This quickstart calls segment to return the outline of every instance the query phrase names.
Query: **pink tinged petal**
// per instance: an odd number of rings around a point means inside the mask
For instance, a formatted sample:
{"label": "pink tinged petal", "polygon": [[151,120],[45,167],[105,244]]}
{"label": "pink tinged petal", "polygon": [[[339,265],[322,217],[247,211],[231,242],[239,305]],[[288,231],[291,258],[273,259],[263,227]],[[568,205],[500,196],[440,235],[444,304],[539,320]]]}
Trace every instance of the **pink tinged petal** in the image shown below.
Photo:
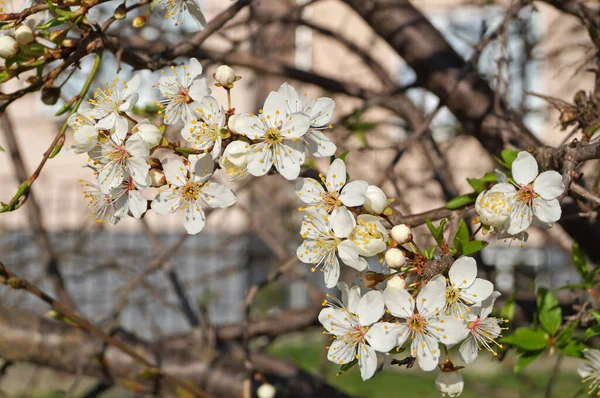
{"label": "pink tinged petal", "polygon": [[340,257],[343,263],[355,269],[360,272],[364,271],[368,266],[367,261],[363,258],[359,256],[357,247],[354,243],[349,240],[344,240],[339,244],[337,248],[339,257]]}
{"label": "pink tinged petal", "polygon": [[453,287],[460,288],[464,288],[470,286],[475,281],[477,273],[477,266],[475,258],[465,256],[456,260],[452,265],[449,271],[449,276],[450,282]]}
{"label": "pink tinged petal", "polygon": [[322,199],[321,194],[325,192],[325,191],[319,183],[319,182],[314,179],[310,178],[302,178],[295,181],[295,191],[299,198],[305,203],[311,205],[315,205],[319,203]]}
{"label": "pink tinged petal", "polygon": [[365,201],[365,194],[369,185],[366,181],[362,181],[353,181],[349,183],[344,186],[341,193],[340,198],[343,204],[349,207],[354,207],[363,205]]}
{"label": "pink tinged petal", "polygon": [[134,93],[130,95],[129,95],[123,103],[119,105],[119,111],[124,112],[128,112],[132,110],[134,106],[137,102],[139,98],[139,94],[138,93]]}
{"label": "pink tinged petal", "polygon": [[319,312],[318,319],[319,321],[328,332],[334,335],[339,336],[344,334],[353,329],[354,325],[349,321],[349,317],[348,313],[340,309],[330,307],[326,307]]}
{"label": "pink tinged petal", "polygon": [[460,357],[464,362],[468,364],[472,362],[477,358],[478,354],[479,348],[474,337],[470,335],[461,345],[459,349],[459,353]]}
{"label": "pink tinged petal", "polygon": [[139,74],[135,74],[126,84],[127,88],[124,88],[123,94],[123,98],[126,98],[133,94],[137,91],[139,87],[141,82],[141,78]]}
{"label": "pink tinged petal", "polygon": [[303,159],[303,154],[299,152],[296,148],[283,144],[278,144],[273,150],[275,158],[275,166],[277,170],[282,176],[288,180],[293,180],[299,177],[301,166],[301,159]]}
{"label": "pink tinged petal", "polygon": [[398,337],[398,333],[401,328],[400,326],[393,323],[384,322],[380,322],[372,325],[366,334],[366,338],[372,348],[377,351],[387,353],[395,347],[397,346]]}
{"label": "pink tinged petal", "polygon": [[211,91],[209,87],[205,78],[204,78],[194,80],[190,87],[188,92],[190,97],[195,101],[201,102],[205,96],[210,95]]}
{"label": "pink tinged petal", "polygon": [[383,296],[386,307],[387,307],[392,315],[406,319],[411,317],[414,313],[415,303],[414,299],[407,290],[400,288],[388,287],[383,291]]}
{"label": "pink tinged petal", "polygon": [[128,197],[128,205],[133,217],[139,219],[146,212],[147,208],[147,201],[142,195],[140,191],[136,190],[129,192]]}
{"label": "pink tinged petal", "polygon": [[465,324],[462,320],[452,316],[441,316],[428,319],[428,323],[427,330],[431,336],[433,336],[440,342],[446,345],[453,345],[463,340],[468,334],[468,330]]}
{"label": "pink tinged petal", "polygon": [[110,193],[111,189],[115,188],[121,184],[124,178],[124,174],[123,169],[120,163],[110,162],[103,167],[99,172],[98,177],[98,181],[101,191],[106,194]]}
{"label": "pink tinged petal", "polygon": [[193,235],[201,232],[204,227],[205,223],[205,216],[203,211],[199,205],[199,201],[194,202],[186,202],[182,205],[183,211],[183,223],[184,227],[189,234]]}
{"label": "pink tinged petal", "polygon": [[332,230],[333,230],[336,237],[341,238],[347,238],[352,231],[356,227],[356,222],[353,215],[347,208],[343,206],[339,208],[334,210],[329,218],[329,222]]}
{"label": "pink tinged petal", "polygon": [[535,180],[533,186],[535,193],[539,194],[543,199],[547,200],[551,200],[556,198],[560,196],[564,191],[564,185],[562,180],[562,176],[556,171],[545,171],[540,174]]}
{"label": "pink tinged petal", "polygon": [[290,139],[302,137],[306,133],[310,127],[310,120],[308,116],[303,113],[295,113],[286,117],[281,127],[281,131],[282,135],[285,139]]}
{"label": "pink tinged petal", "polygon": [[269,120],[271,124],[278,124],[286,118],[287,112],[287,106],[284,98],[277,92],[271,91],[268,96],[264,104],[262,117]]}
{"label": "pink tinged petal", "polygon": [[526,185],[530,183],[535,179],[538,174],[538,165],[534,157],[530,154],[528,152],[522,151],[517,156],[515,160],[512,165],[512,171],[513,177],[516,182],[521,185]]}
{"label": "pink tinged petal", "polygon": [[560,204],[558,199],[546,200],[538,198],[534,201],[533,210],[533,214],[541,221],[545,223],[553,223],[559,220],[561,216],[562,212]]}
{"label": "pink tinged petal", "polygon": [[430,280],[420,292],[416,299],[416,306],[420,314],[425,318],[433,316],[438,313],[444,308],[446,299],[446,282],[444,276],[438,274]]}
{"label": "pink tinged petal", "polygon": [[187,177],[188,171],[182,161],[178,158],[169,158],[162,161],[163,169],[167,182],[168,183],[180,187],[185,185]]}
{"label": "pink tinged petal", "polygon": [[287,113],[295,113],[303,111],[303,105],[298,93],[295,88],[290,85],[286,82],[281,85],[278,92],[283,98],[286,103],[287,107]]}
{"label": "pink tinged petal", "polygon": [[361,325],[364,326],[368,326],[378,321],[384,315],[384,302],[382,294],[380,291],[372,290],[362,296],[358,304],[356,314]]}
{"label": "pink tinged petal", "polygon": [[326,157],[333,156],[337,149],[336,145],[324,134],[318,131],[308,131],[303,137],[306,142],[308,147],[308,151],[316,157]]}
{"label": "pink tinged petal", "polygon": [[257,139],[264,136],[265,134],[264,126],[259,117],[244,114],[240,115],[237,115],[235,119],[235,125],[236,133],[244,135],[253,140]]}
{"label": "pink tinged petal", "polygon": [[321,127],[325,126],[329,124],[335,110],[335,103],[333,99],[325,97],[321,97],[315,101],[311,101],[304,110],[309,116],[311,120],[311,127]]}
{"label": "pink tinged petal", "polygon": [[203,68],[200,62],[195,58],[191,58],[189,63],[187,69],[190,75],[189,78],[193,80],[194,79],[198,76],[202,74],[203,70]]}
{"label": "pink tinged petal", "polygon": [[228,207],[232,205],[236,202],[236,197],[231,189],[223,185],[216,183],[208,183],[201,188],[201,193],[203,201],[213,208],[224,208]]}
{"label": "pink tinged petal", "polygon": [[438,367],[439,357],[440,355],[438,342],[434,337],[420,334],[411,342],[411,355],[417,358],[417,361],[422,370],[427,371],[432,371]]}
{"label": "pink tinged petal", "polygon": [[344,364],[351,362],[355,359],[356,355],[356,345],[352,343],[348,343],[344,341],[344,339],[340,338],[332,342],[329,348],[327,357],[329,361],[333,362],[339,365]]}
{"label": "pink tinged petal", "polygon": [[190,162],[190,169],[192,172],[192,180],[195,182],[205,182],[209,180],[213,173],[214,169],[214,160],[210,153],[206,153],[201,155],[191,155],[187,158]]}
{"label": "pink tinged petal", "polygon": [[126,164],[128,175],[131,176],[136,185],[141,186],[146,185],[148,179],[148,175],[150,167],[148,163],[143,159],[139,157],[132,157],[127,160]]}
{"label": "pink tinged petal", "polygon": [[360,300],[361,296],[360,288],[357,284],[350,287],[344,282],[339,282],[336,287],[341,291],[342,295],[342,302],[348,310],[349,312],[353,313],[357,313],[357,306]]}
{"label": "pink tinged petal", "polygon": [[331,261],[325,261],[322,267],[324,275],[324,281],[327,288],[334,288],[339,280],[340,272],[340,268],[339,263],[337,258],[334,254],[331,258],[330,256]]}
{"label": "pink tinged petal", "polygon": [[533,215],[531,209],[527,206],[523,204],[519,206],[515,204],[513,208],[511,209],[511,213],[508,221],[509,223],[507,232],[512,235],[515,235],[527,229],[532,221]]}
{"label": "pink tinged petal", "polygon": [[[249,157],[249,161],[247,167],[249,173],[254,176],[261,176],[266,174],[270,170],[273,165],[274,160],[273,151],[269,148],[263,146],[262,148],[258,146],[259,144],[252,146],[252,151]],[[257,150],[254,148],[260,148]]]}
{"label": "pink tinged petal", "polygon": [[160,192],[154,199],[151,204],[152,210],[158,214],[162,215],[166,215],[174,213],[179,207],[182,202],[180,201],[181,195],[177,193],[171,189],[165,189],[164,191]]}
{"label": "pink tinged petal", "polygon": [[372,377],[377,369],[377,356],[375,351],[370,347],[365,344],[360,344],[358,351],[359,358],[358,359],[358,366],[360,370],[362,380],[366,380]]}
{"label": "pink tinged petal", "polygon": [[329,192],[339,192],[346,182],[346,167],[344,162],[342,159],[336,158],[331,164],[328,171],[326,179],[326,186]]}
{"label": "pink tinged petal", "polygon": [[462,297],[468,305],[469,304],[479,303],[491,296],[494,288],[493,284],[489,281],[483,279],[477,278],[472,285],[467,288],[463,288],[461,294]]}

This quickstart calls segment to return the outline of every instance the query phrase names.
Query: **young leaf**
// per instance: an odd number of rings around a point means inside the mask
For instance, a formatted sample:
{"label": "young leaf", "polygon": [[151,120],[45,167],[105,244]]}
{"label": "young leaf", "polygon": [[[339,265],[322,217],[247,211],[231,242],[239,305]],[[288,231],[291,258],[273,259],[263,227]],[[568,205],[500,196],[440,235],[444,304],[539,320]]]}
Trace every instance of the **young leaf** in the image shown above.
{"label": "young leaf", "polygon": [[546,289],[540,288],[537,295],[538,318],[543,328],[551,335],[555,335],[559,328],[562,322],[562,311],[558,302],[558,301],[552,293]]}
{"label": "young leaf", "polygon": [[587,263],[585,255],[580,247],[577,242],[574,241],[572,247],[572,261],[581,277],[585,279],[589,272],[589,267]]}
{"label": "young leaf", "polygon": [[355,359],[353,361],[342,365],[339,370],[337,374],[338,377],[346,372],[358,363],[358,361],[359,360]]}
{"label": "young leaf", "polygon": [[512,164],[517,157],[519,152],[514,150],[506,149],[501,152],[501,156],[507,167],[509,169],[511,168]]}
{"label": "young leaf", "polygon": [[525,352],[519,357],[514,367],[514,372],[517,373],[524,369],[527,366],[536,359],[545,351],[542,349],[543,350]]}
{"label": "young leaf", "polygon": [[425,220],[428,228],[438,245],[443,246],[445,246],[445,240],[443,234],[444,227],[446,224],[447,220],[443,219],[437,227],[435,227],[428,217]]}
{"label": "young leaf", "polygon": [[474,203],[476,199],[478,194],[476,193],[469,193],[471,194],[467,194],[456,197],[452,199],[446,203],[446,208],[451,209],[456,209],[461,208],[470,204]]}
{"label": "young leaf", "polygon": [[595,325],[585,330],[585,338],[586,340],[590,338],[595,336],[600,335],[600,325]]}
{"label": "young leaf", "polygon": [[458,229],[454,238],[454,247],[457,248],[462,247],[462,245],[469,242],[470,236],[470,232],[466,223],[464,219],[461,219]]}
{"label": "young leaf", "polygon": [[583,350],[588,347],[580,341],[574,340],[570,340],[567,344],[563,346],[559,346],[558,349],[563,355],[579,358],[583,358]]}
{"label": "young leaf", "polygon": [[500,341],[517,347],[525,351],[536,351],[543,350],[547,346],[546,335],[542,330],[536,329],[536,330],[523,327],[515,330],[513,334],[502,338]]}
{"label": "young leaf", "polygon": [[485,190],[486,185],[485,182],[480,179],[471,178],[467,178],[467,181],[471,187],[475,190],[476,193],[480,193]]}
{"label": "young leaf", "polygon": [[463,245],[462,250],[462,254],[465,255],[469,255],[477,252],[481,250],[487,246],[488,242],[487,241],[475,240],[476,241],[471,241],[464,244]]}

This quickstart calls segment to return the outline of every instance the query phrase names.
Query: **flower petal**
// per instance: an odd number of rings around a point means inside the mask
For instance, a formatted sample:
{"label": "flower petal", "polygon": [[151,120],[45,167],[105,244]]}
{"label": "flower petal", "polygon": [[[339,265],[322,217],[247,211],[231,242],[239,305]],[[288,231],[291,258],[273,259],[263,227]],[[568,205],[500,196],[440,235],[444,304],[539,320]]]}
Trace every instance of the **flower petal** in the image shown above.
{"label": "flower petal", "polygon": [[189,78],[193,80],[194,79],[198,76],[202,74],[203,70],[203,68],[200,62],[195,58],[190,58],[190,59],[189,63],[187,67],[187,71],[189,72]]}
{"label": "flower petal", "polygon": [[462,320],[452,316],[441,316],[428,319],[428,324],[427,329],[430,335],[434,336],[437,340],[446,345],[453,345],[463,340],[468,335],[468,330],[465,324]]}
{"label": "flower petal", "polygon": [[401,328],[400,326],[393,323],[383,322],[378,322],[371,326],[366,334],[366,338],[372,348],[377,351],[387,353],[395,347],[397,346],[398,337],[398,333]]}
{"label": "flower petal", "polygon": [[346,166],[343,160],[337,157],[331,164],[328,171],[326,179],[326,186],[329,192],[339,192],[342,187],[346,182]]}
{"label": "flower petal", "polygon": [[289,114],[303,111],[303,105],[299,95],[295,88],[290,85],[286,82],[279,87],[278,93],[282,96],[286,103],[287,107],[287,113]]}
{"label": "flower petal", "polygon": [[358,302],[360,301],[361,295],[360,286],[356,285],[349,287],[347,283],[343,282],[339,282],[336,287],[341,291],[342,295],[342,302],[349,312],[356,313],[357,309]]}
{"label": "flower petal", "polygon": [[178,158],[169,158],[162,161],[163,170],[168,184],[171,184],[177,186],[184,186],[187,178],[188,171],[181,160]]}
{"label": "flower petal", "polygon": [[294,147],[282,143],[277,145],[273,150],[275,158],[274,163],[277,170],[285,179],[292,180],[298,178],[302,164],[304,160],[304,154],[299,151]]}
{"label": "flower petal", "polygon": [[236,196],[233,191],[229,188],[221,184],[210,182],[212,183],[207,183],[201,188],[201,192],[202,198],[210,207],[215,208],[223,208],[228,207],[232,205],[236,202]]}
{"label": "flower petal", "polygon": [[356,227],[356,222],[353,215],[346,207],[343,206],[334,210],[329,218],[330,226],[334,233],[337,238],[347,238],[352,231]]}
{"label": "flower petal", "polygon": [[438,367],[439,357],[440,356],[438,341],[433,336],[422,334],[417,334],[417,337],[411,342],[411,354],[418,359],[416,360],[423,371],[431,371]]}
{"label": "flower petal", "polygon": [[307,132],[310,127],[310,118],[303,113],[295,113],[288,116],[284,121],[281,127],[281,132],[283,137],[287,139],[291,139],[298,138],[302,136]]}
{"label": "flower petal", "polygon": [[328,157],[334,155],[337,149],[336,145],[329,139],[326,135],[319,131],[308,131],[303,137],[303,138],[307,144],[308,151],[315,157]]}
{"label": "flower petal", "polygon": [[209,180],[213,173],[214,169],[214,160],[211,154],[207,153],[199,155],[190,155],[188,158],[190,164],[189,168],[192,174],[190,179],[195,182],[205,182]]}
{"label": "flower petal", "polygon": [[478,354],[479,348],[474,337],[470,335],[461,345],[459,349],[459,354],[461,358],[464,362],[468,364],[472,362],[477,358]]}
{"label": "flower petal", "polygon": [[344,240],[337,247],[339,256],[344,263],[360,272],[364,271],[368,266],[367,261],[363,258],[359,256],[358,250],[355,244],[349,240]]}
{"label": "flower petal", "polygon": [[261,144],[256,144],[251,146],[252,150],[251,154],[249,156],[249,161],[247,167],[249,173],[255,176],[261,176],[266,174],[270,170],[273,165],[274,160],[273,151],[269,148]]}
{"label": "flower petal", "polygon": [[489,281],[477,277],[472,285],[466,288],[463,288],[461,294],[463,300],[468,304],[479,303],[491,296],[494,288],[493,284]]}
{"label": "flower petal", "polygon": [[269,119],[271,123],[276,124],[284,120],[287,114],[287,107],[286,102],[283,96],[276,92],[271,91],[268,96],[264,104],[262,116],[267,119]]}
{"label": "flower petal", "polygon": [[513,177],[516,182],[521,185],[526,185],[530,183],[535,179],[538,174],[538,165],[534,157],[529,153],[525,151],[521,151],[517,156],[515,160],[512,165],[512,171]]}
{"label": "flower petal", "polygon": [[433,316],[438,313],[444,308],[446,299],[446,282],[443,275],[438,274],[430,280],[420,292],[416,299],[416,306],[421,316],[427,318]]}
{"label": "flower petal", "polygon": [[184,227],[189,234],[196,234],[202,231],[204,227],[205,223],[205,216],[203,211],[199,205],[199,201],[194,202],[188,202],[183,205],[183,223]]}
{"label": "flower petal", "polygon": [[523,204],[519,205],[515,204],[510,213],[508,228],[507,232],[511,235],[515,235],[527,229],[532,221],[533,215],[531,209],[527,205]]}
{"label": "flower petal", "polygon": [[539,198],[534,201],[533,211],[533,215],[541,221],[545,223],[553,223],[559,220],[561,216],[562,212],[560,204],[558,199],[546,200]]}
{"label": "flower petal", "polygon": [[358,352],[358,366],[360,370],[362,380],[366,380],[372,377],[377,369],[377,356],[374,350],[370,347],[365,344],[360,344]]}
{"label": "flower petal", "polygon": [[564,191],[564,185],[562,180],[562,176],[556,171],[545,171],[540,174],[535,180],[533,186],[535,193],[539,194],[543,199],[549,200],[554,199],[560,196]]}
{"label": "flower petal", "polygon": [[315,101],[311,101],[305,108],[304,110],[309,116],[311,120],[311,127],[321,127],[325,126],[329,124],[335,110],[335,103],[333,99],[325,97],[321,97]]}
{"label": "flower petal", "polygon": [[141,81],[141,77],[139,74],[135,74],[130,80],[125,83],[124,84],[123,98],[126,98],[135,93],[138,89],[140,85]]}
{"label": "flower petal", "polygon": [[129,209],[133,216],[135,218],[139,219],[146,212],[147,208],[147,202],[144,198],[139,190],[129,191],[128,198],[128,203]]}
{"label": "flower petal", "polygon": [[456,288],[465,288],[471,285],[475,281],[477,273],[477,267],[476,260],[471,257],[463,256],[455,261],[452,265],[449,271],[449,277],[451,285]]}
{"label": "flower petal", "polygon": [[384,315],[384,301],[381,291],[373,290],[362,296],[357,306],[357,310],[356,314],[361,325],[364,326],[368,326],[378,321]]}
{"label": "flower petal", "polygon": [[343,187],[342,192],[339,198],[343,204],[349,207],[354,207],[363,205],[365,201],[365,194],[369,185],[368,182],[359,180],[357,181],[353,181],[347,184]]}
{"label": "flower petal", "polygon": [[172,189],[166,189],[163,191],[159,192],[152,202],[151,205],[152,210],[158,214],[162,215],[166,215],[174,213],[178,209],[180,205],[181,201],[180,202],[181,195]]}
{"label": "flower petal", "polygon": [[298,197],[305,203],[310,205],[314,205],[318,204],[322,200],[321,196],[325,191],[319,183],[319,182],[314,179],[310,178],[302,178],[296,180],[295,185],[295,191]]}
{"label": "flower petal", "polygon": [[208,86],[206,78],[201,78],[193,81],[190,87],[188,92],[190,97],[195,101],[200,102],[202,101],[204,97],[211,94],[211,90]]}
{"label": "flower petal", "polygon": [[344,310],[339,309],[330,307],[326,307],[319,312],[318,319],[319,321],[328,332],[332,334],[337,336],[342,335],[351,330],[352,330],[354,325],[350,323],[348,315]]}
{"label": "flower petal", "polygon": [[355,359],[356,353],[356,345],[348,342],[341,338],[333,341],[330,346],[328,351],[327,358],[330,361],[335,363],[339,365],[344,364],[351,362]]}
{"label": "flower petal", "polygon": [[322,267],[324,275],[324,281],[327,288],[334,288],[337,284],[339,280],[340,273],[340,269],[339,262],[337,256],[333,255],[329,261],[324,262]]}
{"label": "flower petal", "polygon": [[384,302],[392,315],[406,319],[411,317],[414,313],[415,301],[408,291],[402,288],[390,287],[385,288],[383,294]]}

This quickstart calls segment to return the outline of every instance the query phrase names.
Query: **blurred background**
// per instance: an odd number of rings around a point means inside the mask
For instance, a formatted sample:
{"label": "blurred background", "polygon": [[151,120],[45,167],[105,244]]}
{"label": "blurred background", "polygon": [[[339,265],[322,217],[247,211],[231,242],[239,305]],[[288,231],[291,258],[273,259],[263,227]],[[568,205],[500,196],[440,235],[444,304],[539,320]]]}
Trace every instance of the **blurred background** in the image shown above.
{"label": "blurred background", "polygon": [[[390,365],[386,357],[383,372],[363,383],[355,370],[336,377],[338,368],[326,360],[326,340],[316,319],[325,290],[320,273],[312,274],[308,265],[295,261],[295,250],[301,242],[299,204],[291,183],[276,175],[231,184],[220,173],[215,176],[238,193],[236,206],[211,212],[203,233],[189,237],[182,228],[180,213],[166,217],[148,212],[142,221],[127,217],[119,225],[97,224],[89,214],[79,181],[94,178],[83,158],[63,151],[46,165],[22,209],[0,215],[0,262],[59,298],[58,286],[62,285],[76,311],[106,330],[125,332],[150,343],[193,334],[196,329],[215,330],[217,341],[237,342],[249,321],[265,323],[252,337],[251,348],[276,362],[282,360],[311,375],[316,375],[352,397],[435,397],[434,374]],[[267,95],[286,81],[310,97],[331,96],[337,105],[330,136],[338,147],[338,155],[349,150],[347,161],[350,176],[382,187],[404,214],[414,214],[440,207],[450,198],[472,191],[465,178],[478,177],[498,166],[492,156],[444,106],[437,112],[439,98],[419,85],[416,71],[344,1],[264,0],[253,2],[203,43],[197,54],[210,85],[220,59],[227,59],[242,78],[232,91],[233,105],[238,112],[257,112]],[[545,145],[559,145],[565,138],[556,99],[571,103],[577,91],[594,89],[592,45],[580,21],[543,2],[456,0],[414,0],[412,4],[465,60],[469,60],[498,96]],[[493,281],[504,298],[514,297],[518,303],[515,322],[527,322],[535,305],[535,286],[553,288],[580,280],[570,261],[571,238],[559,225],[549,230],[534,230],[523,248],[516,243],[493,241],[478,257],[482,275]],[[35,168],[63,121],[53,116],[63,103],[77,93],[91,66],[91,59],[84,58],[77,73],[62,87],[62,100],[55,106],[44,105],[36,92],[13,103],[2,117],[0,144],[7,151],[0,153],[0,200],[6,203]],[[548,384],[556,359],[544,356],[524,372],[514,374],[515,358],[509,354],[501,362],[486,353],[465,370],[465,397],[571,397],[582,387],[576,372],[577,360],[564,359],[550,391]],[[109,383],[86,372],[85,360],[72,372],[29,361],[9,362],[0,360],[0,397],[47,397],[78,396],[131,397],[151,394],[119,380]],[[194,36],[198,28],[190,18],[177,28],[166,22],[161,7],[155,6],[144,29],[134,29],[129,18],[113,24],[109,32],[137,51],[158,52]],[[33,296],[0,285],[0,342],[16,316],[27,322],[51,322],[48,306]],[[421,115],[434,115],[427,134],[405,145],[415,125],[373,100],[348,94],[354,86],[375,94],[396,90],[408,98]],[[134,72],[132,67],[106,50],[96,87],[118,76],[128,80]],[[140,110],[160,95],[152,86],[161,71],[141,70]],[[284,265],[285,274],[259,291],[249,314],[244,303],[249,290]],[[202,0],[208,22],[232,5],[228,0]],[[95,7],[93,17],[102,22],[111,16],[119,1]],[[14,79],[2,87],[3,93],[18,89],[24,81]],[[348,85],[337,92],[316,77]],[[311,159],[311,165],[326,171],[329,159]],[[213,86],[213,95],[223,104],[226,91]],[[180,131],[171,125],[165,134],[174,139]],[[427,246],[426,235],[417,229],[417,240]],[[346,268],[345,282],[358,277]],[[567,302],[573,299],[564,291],[558,298]],[[147,5],[132,12],[146,15]],[[554,97],[550,102],[529,93]]]}

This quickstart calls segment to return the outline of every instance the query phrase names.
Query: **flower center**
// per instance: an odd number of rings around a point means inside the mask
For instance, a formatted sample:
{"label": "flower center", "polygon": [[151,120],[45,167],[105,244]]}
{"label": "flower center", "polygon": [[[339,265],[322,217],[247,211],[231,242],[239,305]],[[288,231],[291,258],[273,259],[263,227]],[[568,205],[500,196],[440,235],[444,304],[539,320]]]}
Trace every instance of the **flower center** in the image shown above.
{"label": "flower center", "polygon": [[339,196],[340,196],[339,192],[325,192],[321,193],[321,195],[322,199],[321,204],[327,212],[331,212],[337,208],[341,205],[341,201],[339,200]]}
{"label": "flower center", "polygon": [[113,162],[124,162],[129,156],[128,152],[124,146],[114,146],[113,149],[108,155],[109,160]]}
{"label": "flower center", "polygon": [[282,142],[283,138],[279,129],[273,127],[268,129],[265,136],[265,140],[268,144],[273,145],[275,145]]}
{"label": "flower center", "polygon": [[361,342],[363,341],[368,330],[364,327],[360,325],[356,325],[347,333],[347,337],[350,342],[356,343]]}
{"label": "flower center", "polygon": [[447,302],[451,305],[458,301],[460,301],[459,300],[461,296],[460,294],[460,290],[450,286],[449,285],[446,289],[446,298]]}
{"label": "flower center", "polygon": [[530,207],[532,206],[533,202],[533,201],[537,195],[534,190],[532,185],[527,185],[525,186],[521,186],[518,192],[517,193],[517,198],[523,203]]}
{"label": "flower center", "polygon": [[192,102],[192,100],[189,94],[189,91],[185,88],[181,87],[177,93],[174,98],[174,101],[179,104],[186,104]]}
{"label": "flower center", "polygon": [[407,324],[413,334],[423,332],[426,326],[427,326],[427,322],[423,317],[418,314],[414,314],[413,316],[409,318]]}
{"label": "flower center", "polygon": [[196,183],[188,182],[187,184],[182,187],[182,195],[185,201],[195,201],[199,198],[200,188],[198,184]]}

